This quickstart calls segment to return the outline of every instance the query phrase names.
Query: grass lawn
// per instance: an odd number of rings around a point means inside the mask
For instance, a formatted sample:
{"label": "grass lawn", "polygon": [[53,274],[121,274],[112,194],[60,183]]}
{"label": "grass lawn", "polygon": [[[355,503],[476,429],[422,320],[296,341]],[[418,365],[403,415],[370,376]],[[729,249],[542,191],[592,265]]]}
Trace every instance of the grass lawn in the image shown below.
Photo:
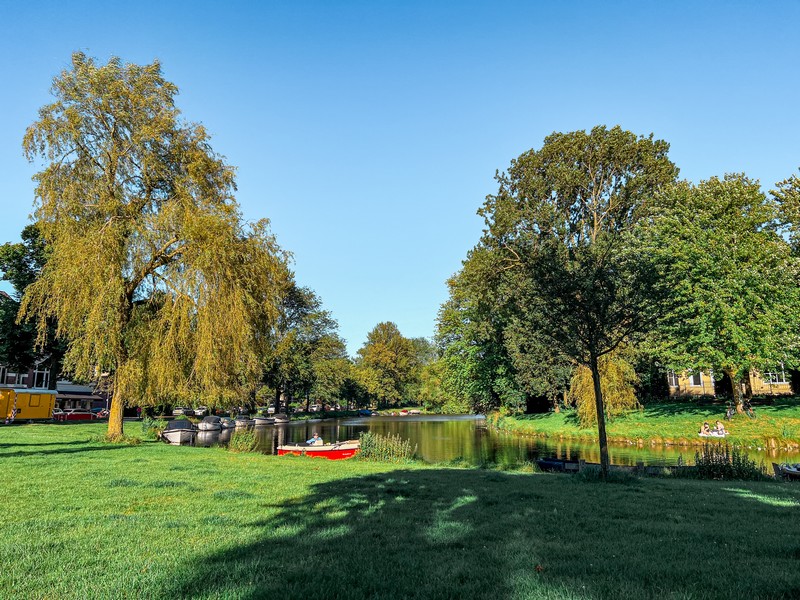
{"label": "grass lawn", "polygon": [[[755,448],[783,448],[798,449],[800,445],[800,398],[775,398],[773,405],[755,406],[756,420],[743,415],[737,415],[730,421],[724,421],[725,404],[698,404],[690,402],[665,402],[646,405],[642,410],[632,411],[607,423],[607,434],[610,441],[655,444],[701,445],[707,440],[697,435],[703,422],[708,421],[713,428],[716,420],[722,420],[729,433],[727,440],[734,445]],[[560,413],[552,413],[503,417],[492,417],[496,425],[501,429],[520,434],[593,440],[597,439],[596,428],[581,428],[574,411],[567,410]]]}
{"label": "grass lawn", "polygon": [[[604,484],[568,475],[551,475],[405,465],[239,454],[216,448],[173,447],[148,441],[138,446],[116,446],[87,441],[104,430],[103,424],[13,426],[0,428],[0,493],[5,511],[0,526],[0,598],[50,599],[127,598],[311,598],[328,599],[475,598],[508,599],[535,598],[800,598],[800,484],[712,482],[658,479]],[[127,433],[136,434],[137,425],[127,424]]]}

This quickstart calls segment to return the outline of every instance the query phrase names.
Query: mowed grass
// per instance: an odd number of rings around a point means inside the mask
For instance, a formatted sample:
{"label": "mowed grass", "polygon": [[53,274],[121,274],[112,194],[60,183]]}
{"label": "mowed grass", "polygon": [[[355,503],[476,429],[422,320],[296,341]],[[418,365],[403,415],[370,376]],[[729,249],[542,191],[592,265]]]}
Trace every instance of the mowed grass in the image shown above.
{"label": "mowed grass", "polygon": [[654,479],[605,484],[569,476],[343,461],[230,453],[224,449],[176,447],[146,441],[138,446],[107,445],[86,440],[103,431],[103,424],[0,427],[0,493],[5,514],[0,522],[0,598],[282,598],[369,599],[427,598],[800,598],[800,484],[712,482]]}
{"label": "mowed grass", "polygon": [[[723,403],[715,404],[696,404],[689,401],[646,404],[642,410],[634,410],[607,422],[607,434],[610,441],[662,444],[703,445],[705,440],[697,435],[703,422],[709,422],[713,429],[716,420],[722,421],[729,433],[727,441],[732,444],[754,448],[796,448],[800,443],[800,398],[775,398],[773,405],[755,405],[756,419],[743,415],[737,415],[730,421],[724,421],[726,407]],[[507,417],[501,417],[496,423],[499,428],[515,433],[548,437],[559,437],[589,440],[597,439],[596,428],[581,428],[574,410],[566,410],[561,412]]]}

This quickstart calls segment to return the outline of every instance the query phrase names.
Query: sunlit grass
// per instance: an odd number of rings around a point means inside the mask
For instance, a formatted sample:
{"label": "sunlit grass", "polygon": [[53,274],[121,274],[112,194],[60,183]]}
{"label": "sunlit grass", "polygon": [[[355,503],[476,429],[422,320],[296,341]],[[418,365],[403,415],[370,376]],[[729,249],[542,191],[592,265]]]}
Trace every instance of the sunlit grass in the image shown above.
{"label": "sunlit grass", "polygon": [[[23,426],[0,428],[0,484],[6,513],[0,524],[0,598],[201,598],[232,599],[321,597],[356,599],[439,598],[794,598],[800,591],[800,544],[795,527],[800,499],[800,485],[773,483],[731,483],[652,479],[606,484],[566,475],[537,475],[486,470],[269,456],[144,442],[138,446],[112,446],[90,441],[103,425]],[[725,586],[713,585],[722,572]]]}
{"label": "sunlit grass", "polygon": [[[647,404],[642,410],[632,410],[607,422],[607,434],[610,440],[649,444],[700,445],[705,440],[697,435],[701,425],[707,421],[713,425],[716,420],[723,421],[729,433],[727,441],[733,444],[757,448],[800,446],[800,398],[778,398],[771,406],[755,406],[757,418],[752,419],[744,415],[737,415],[730,421],[724,421],[726,407],[723,403],[713,404],[697,404],[690,401]],[[597,438],[596,428],[583,428],[579,424],[574,410],[564,410],[559,413],[514,416],[501,418],[499,426],[503,429],[517,433],[547,437],[593,440]]]}

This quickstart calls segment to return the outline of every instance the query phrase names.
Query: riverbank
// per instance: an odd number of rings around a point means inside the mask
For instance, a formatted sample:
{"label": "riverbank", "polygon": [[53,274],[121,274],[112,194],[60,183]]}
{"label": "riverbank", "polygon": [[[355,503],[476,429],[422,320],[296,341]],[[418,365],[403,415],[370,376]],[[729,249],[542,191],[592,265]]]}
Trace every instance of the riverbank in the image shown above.
{"label": "riverbank", "polygon": [[175,447],[146,441],[132,447],[91,441],[105,431],[102,423],[68,425],[24,425],[0,428],[0,481],[7,512],[0,524],[0,597],[79,599],[120,597],[238,599],[259,597],[400,598],[684,598],[793,598],[800,590],[796,537],[789,526],[800,507],[800,486],[793,484],[650,479],[604,484],[570,475],[526,474],[420,465],[404,465],[238,454],[218,448]]}
{"label": "riverbank", "polygon": [[[771,405],[755,405],[756,418],[752,419],[745,415],[737,415],[730,421],[724,421],[725,406],[721,404],[697,404],[690,402],[665,402],[646,405],[643,409],[630,412],[606,423],[609,443],[634,445],[695,447],[710,442],[722,441],[716,438],[703,438],[698,435],[699,428],[706,420],[713,427],[716,420],[723,421],[729,434],[725,439],[728,443],[742,448],[763,449],[783,449],[795,451],[800,450],[800,398],[776,398]],[[556,439],[597,441],[597,428],[581,428],[574,410],[565,410],[559,413],[505,416],[496,413],[486,417],[489,424],[503,431],[519,435]]]}

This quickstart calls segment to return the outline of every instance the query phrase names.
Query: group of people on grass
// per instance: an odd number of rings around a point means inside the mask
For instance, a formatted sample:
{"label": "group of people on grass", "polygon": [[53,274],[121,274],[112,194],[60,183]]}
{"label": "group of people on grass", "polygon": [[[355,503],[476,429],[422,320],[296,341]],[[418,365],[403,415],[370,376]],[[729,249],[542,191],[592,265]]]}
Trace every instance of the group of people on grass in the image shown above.
{"label": "group of people on grass", "polygon": [[717,420],[716,423],[715,428],[711,429],[708,422],[704,422],[700,429],[699,434],[701,436],[709,436],[724,437],[728,433],[725,429],[724,425],[721,421]]}

